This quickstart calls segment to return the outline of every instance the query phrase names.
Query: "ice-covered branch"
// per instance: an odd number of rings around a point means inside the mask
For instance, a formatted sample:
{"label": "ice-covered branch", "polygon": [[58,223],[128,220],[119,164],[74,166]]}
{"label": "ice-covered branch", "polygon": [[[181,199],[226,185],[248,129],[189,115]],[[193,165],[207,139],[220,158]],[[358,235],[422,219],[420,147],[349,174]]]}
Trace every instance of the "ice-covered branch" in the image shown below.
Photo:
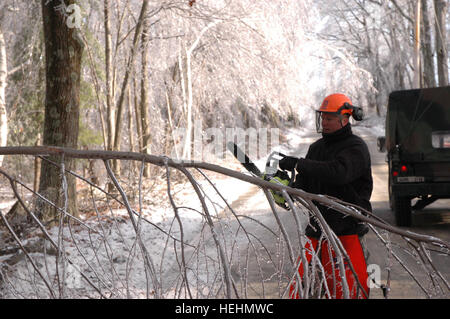
{"label": "ice-covered branch", "polygon": [[[338,285],[346,298],[350,297],[354,289],[361,291],[361,297],[367,297],[353,265],[340,240],[326,222],[316,205],[320,204],[368,224],[388,260],[386,284],[377,281],[385,297],[389,296],[392,273],[390,268],[393,261],[397,263],[426,297],[449,296],[448,278],[434,261],[436,254],[449,258],[450,245],[441,239],[412,232],[392,226],[363,209],[330,197],[307,193],[301,190],[279,185],[210,163],[187,161],[176,161],[166,157],[138,153],[74,149],[42,146],[38,147],[0,147],[0,155],[10,156],[39,157],[49,162],[60,172],[63,198],[62,208],[48,200],[45,195],[35,191],[24,181],[1,168],[0,173],[4,180],[3,187],[18,204],[7,213],[2,209],[0,229],[0,281],[0,297],[69,298],[73,297],[98,298],[285,298],[289,295],[298,294],[300,298],[333,298]],[[262,189],[258,201],[265,203],[264,214],[249,215],[238,200],[232,200],[217,183],[219,176],[234,183],[244,183],[249,188]],[[311,217],[316,219],[323,233],[318,242],[327,241],[336,261],[332,284],[324,275],[324,266],[319,254],[311,248],[311,243],[304,231]],[[97,160],[104,163],[104,184],[113,183],[118,194],[64,167],[64,158]],[[65,189],[67,173],[78,180],[78,201],[83,208],[79,217],[73,216],[66,206],[69,194]],[[141,163],[141,170],[126,179],[115,175],[109,165],[109,160],[136,161]],[[42,220],[39,210],[43,205],[54,206],[58,212],[57,223]],[[277,207],[270,191],[279,191],[287,201],[289,211]],[[155,167],[153,177],[143,178],[143,165],[148,163]],[[26,218],[17,223],[12,216],[19,214],[17,207],[21,207]],[[406,245],[394,244],[387,236],[400,236]],[[346,280],[337,280],[350,275],[356,277],[355,286],[348,285]],[[407,260],[411,258],[422,266],[420,274]],[[425,273],[428,283],[422,280]],[[60,161],[50,161],[49,156]]]}

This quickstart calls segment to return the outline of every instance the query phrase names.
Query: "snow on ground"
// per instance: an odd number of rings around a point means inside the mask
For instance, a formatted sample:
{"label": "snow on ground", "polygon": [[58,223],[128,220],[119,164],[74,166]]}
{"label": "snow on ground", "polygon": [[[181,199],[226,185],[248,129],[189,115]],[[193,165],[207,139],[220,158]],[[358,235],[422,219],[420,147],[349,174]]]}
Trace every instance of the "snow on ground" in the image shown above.
{"label": "snow on ground", "polygon": [[373,136],[385,136],[385,118],[374,115],[372,115],[356,125],[354,125],[355,131],[358,135],[359,132],[366,132]]}
{"label": "snow on ground", "polygon": [[[61,246],[70,262],[64,264],[59,260],[59,275],[56,270],[57,253],[48,240],[44,242],[41,236],[25,240],[22,244],[27,247],[34,247],[35,252],[30,253],[37,267],[58,294],[57,276],[66,278],[67,287],[64,297],[99,297],[80,275],[79,270],[94,282],[94,286],[100,286],[107,297],[132,298],[147,297],[147,290],[150,297],[154,297],[155,289],[152,285],[147,289],[147,283],[154,283],[144,264],[144,253],[140,247],[136,232],[126,209],[116,209],[107,214],[102,213],[100,219],[96,216],[85,220],[85,226],[64,227],[62,231],[57,227],[53,227],[49,232],[54,241]],[[159,286],[163,287],[163,297],[176,297],[174,288],[180,283],[181,246],[177,243],[175,248],[173,238],[181,239],[180,223],[183,229],[183,241],[203,248],[211,238],[201,207],[200,202],[190,184],[178,185],[173,184],[174,199],[178,207],[179,221],[175,218],[174,209],[168,204],[169,200],[166,194],[161,194],[162,206],[143,209],[142,220],[134,216],[140,227],[139,234]],[[50,297],[49,290],[41,280],[29,260],[24,258],[14,266],[12,272],[8,272],[9,280],[13,281],[12,286],[4,285],[3,298],[15,298],[19,297],[34,298]],[[214,180],[215,185],[230,204],[248,188],[248,184],[228,178]],[[200,186],[208,198],[208,207],[212,216],[218,216],[226,205],[207,182],[203,181]],[[210,280],[217,280],[206,275],[200,278],[208,269],[196,269],[195,275],[199,278],[191,278],[204,281],[204,287],[211,286]],[[1,256],[0,263],[13,257],[17,254]],[[186,256],[194,255],[191,247],[187,247]],[[211,273],[217,272],[216,264],[209,267]],[[46,254],[40,252],[45,244],[47,250]],[[205,258],[205,254],[197,253],[197,258]],[[187,261],[198,266],[202,263]],[[205,297],[206,289],[199,297]],[[212,255],[218,255],[213,250]],[[57,240],[64,237],[63,241]]]}
{"label": "snow on ground", "polygon": [[[162,205],[143,207],[141,219],[136,215],[132,215],[139,228],[136,232],[126,208],[115,209],[100,215],[95,214],[84,220],[84,225],[75,225],[63,228],[55,227],[49,230],[49,234],[57,245],[62,248],[63,255],[53,248],[49,241],[37,231],[36,236],[25,240],[22,244],[27,247],[33,263],[20,252],[0,257],[0,265],[22,254],[21,258],[8,269],[3,267],[3,288],[0,292],[1,298],[51,298],[50,290],[57,296],[76,298],[97,298],[101,295],[92,286],[99,287],[104,297],[125,298],[163,297],[170,298],[192,296],[196,298],[217,297],[217,288],[222,282],[222,270],[219,266],[220,255],[200,202],[193,188],[189,183],[179,184],[171,183],[171,190],[178,209],[178,219],[167,195],[167,188],[161,187],[158,201]],[[228,258],[233,259],[235,245],[248,245],[236,241],[248,239],[226,223],[222,223],[226,205],[207,180],[197,175],[197,180],[206,197],[210,214],[215,226],[214,232],[222,244]],[[289,129],[285,135],[285,142],[272,150],[295,156],[304,156],[310,143],[320,136],[305,129]],[[249,183],[204,171],[230,205],[250,189]],[[372,134],[383,135],[381,124],[374,119],[366,122],[372,126],[360,126],[357,130],[370,130]],[[220,163],[225,167],[245,172],[238,162],[233,161]],[[255,164],[263,171],[266,157],[255,160]],[[182,236],[185,243],[184,251],[179,243]],[[188,290],[184,278],[185,274],[190,285]],[[139,205],[133,205],[134,210],[139,211]],[[182,267],[184,258],[187,268]],[[46,284],[41,278],[45,278]]]}

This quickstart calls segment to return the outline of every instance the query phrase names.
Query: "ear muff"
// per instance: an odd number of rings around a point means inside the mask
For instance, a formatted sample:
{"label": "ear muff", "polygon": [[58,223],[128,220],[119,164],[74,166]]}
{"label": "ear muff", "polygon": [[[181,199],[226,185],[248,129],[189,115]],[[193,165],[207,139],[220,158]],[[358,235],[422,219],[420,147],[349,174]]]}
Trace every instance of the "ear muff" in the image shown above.
{"label": "ear muff", "polygon": [[362,121],[364,116],[364,113],[362,108],[361,107],[357,107],[353,106],[353,108],[352,117],[357,121]]}
{"label": "ear muff", "polygon": [[351,112],[352,117],[357,121],[359,121],[363,120],[364,113],[362,108],[360,107],[354,106],[346,102],[343,106],[342,109],[345,110],[350,110]]}

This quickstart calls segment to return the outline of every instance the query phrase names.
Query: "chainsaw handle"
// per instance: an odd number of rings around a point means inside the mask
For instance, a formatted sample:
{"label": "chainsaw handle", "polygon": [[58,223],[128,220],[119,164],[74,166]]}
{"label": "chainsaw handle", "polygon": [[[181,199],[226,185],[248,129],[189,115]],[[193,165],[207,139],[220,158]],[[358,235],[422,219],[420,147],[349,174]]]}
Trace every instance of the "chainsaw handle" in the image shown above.
{"label": "chainsaw handle", "polygon": [[288,186],[291,187],[292,187],[295,180],[295,168],[291,170],[291,176]]}
{"label": "chainsaw handle", "polygon": [[[280,152],[274,151],[268,157],[266,161],[266,169],[272,166],[272,161],[276,156],[284,158],[284,157],[288,156]],[[277,167],[278,165],[278,159],[276,159]],[[275,167],[274,169],[276,169]]]}
{"label": "chainsaw handle", "polygon": [[[290,173],[291,173],[291,174],[288,186],[291,187],[292,187],[293,184],[295,180],[295,168],[293,168]],[[285,157],[286,157],[288,156],[280,152],[274,152],[275,154],[284,158]]]}
{"label": "chainsaw handle", "polygon": [[[265,173],[275,174],[278,169],[279,165],[278,163],[279,161],[280,160],[275,157],[279,157],[283,158],[288,156],[280,152],[274,151],[269,156],[266,162]],[[290,176],[289,181],[287,186],[292,187],[294,183],[295,179],[295,168],[293,168],[290,172]],[[285,170],[281,170],[286,173],[285,174],[289,177],[289,171]],[[275,159],[275,162],[272,161]],[[269,173],[269,169],[270,169],[270,173]]]}

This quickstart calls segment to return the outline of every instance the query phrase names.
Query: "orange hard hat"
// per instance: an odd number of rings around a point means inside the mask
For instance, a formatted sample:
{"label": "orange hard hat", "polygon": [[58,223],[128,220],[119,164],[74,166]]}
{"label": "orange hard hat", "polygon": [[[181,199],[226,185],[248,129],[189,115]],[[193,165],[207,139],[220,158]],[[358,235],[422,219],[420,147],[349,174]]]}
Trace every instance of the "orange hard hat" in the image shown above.
{"label": "orange hard hat", "polygon": [[345,95],[340,93],[336,93],[328,96],[323,100],[322,104],[317,112],[322,112],[340,114],[346,114],[351,115],[353,109],[351,100]]}

